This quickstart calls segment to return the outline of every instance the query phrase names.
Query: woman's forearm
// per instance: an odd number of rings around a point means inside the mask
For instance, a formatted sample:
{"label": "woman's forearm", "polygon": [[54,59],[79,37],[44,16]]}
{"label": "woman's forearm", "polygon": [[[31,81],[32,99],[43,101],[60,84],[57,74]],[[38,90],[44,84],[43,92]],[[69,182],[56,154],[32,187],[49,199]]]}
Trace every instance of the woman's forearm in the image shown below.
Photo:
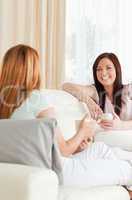
{"label": "woman's forearm", "polygon": [[87,115],[86,115],[81,122],[79,126],[79,128],[76,134],[68,140],[66,141],[63,136],[60,129],[59,128],[59,127],[56,128],[56,132],[57,140],[59,145],[60,151],[61,152],[63,156],[68,156],[75,153],[79,147],[82,142],[83,142],[89,138],[93,137],[94,133],[93,129],[91,128],[95,125],[95,121],[94,120],[89,122],[88,118],[87,120]]}
{"label": "woman's forearm", "polygon": [[121,121],[121,123],[120,128],[124,130],[132,129],[132,120],[127,120],[129,121]]}
{"label": "woman's forearm", "polygon": [[75,153],[79,147],[79,146],[82,142],[84,139],[84,135],[81,131],[79,132],[71,138],[69,140],[65,141],[66,142],[62,144],[64,145],[61,145],[60,149],[63,156],[67,156],[66,157]]}
{"label": "woman's forearm", "polygon": [[62,89],[71,94],[81,101],[87,104],[88,104],[90,99],[92,98],[93,92],[93,91],[86,86],[81,85],[77,84],[69,83],[64,83]]}

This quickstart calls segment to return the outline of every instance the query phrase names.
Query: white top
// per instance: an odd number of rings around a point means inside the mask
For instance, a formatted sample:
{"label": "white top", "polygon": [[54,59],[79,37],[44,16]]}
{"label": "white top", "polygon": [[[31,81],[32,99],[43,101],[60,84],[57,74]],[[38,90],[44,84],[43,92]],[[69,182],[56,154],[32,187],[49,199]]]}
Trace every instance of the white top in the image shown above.
{"label": "white top", "polygon": [[[52,106],[51,105],[49,102],[48,98],[45,94],[43,90],[34,90],[28,98],[23,102],[21,106],[14,111],[10,118],[13,119],[17,120],[22,119],[35,119],[39,113],[43,110],[48,108]],[[64,163],[67,158],[62,156],[61,157],[62,167],[64,164]]]}
{"label": "white top", "polygon": [[[122,95],[121,100],[122,98],[122,107],[120,115],[120,119],[123,120],[132,120],[132,84],[127,84],[129,85],[123,85]],[[94,85],[89,85],[91,86],[87,86],[89,90],[89,91],[88,95],[93,98],[96,102],[97,103],[99,103],[99,97],[96,89]],[[106,95],[105,107],[105,111],[106,113],[110,113],[114,112],[114,108],[113,105],[108,97]]]}
{"label": "white top", "polygon": [[44,94],[43,90],[34,90],[28,98],[23,102],[21,106],[14,111],[10,118],[13,119],[35,119],[38,114],[43,110],[48,108],[49,107],[51,106],[48,104],[48,100],[46,96]]}

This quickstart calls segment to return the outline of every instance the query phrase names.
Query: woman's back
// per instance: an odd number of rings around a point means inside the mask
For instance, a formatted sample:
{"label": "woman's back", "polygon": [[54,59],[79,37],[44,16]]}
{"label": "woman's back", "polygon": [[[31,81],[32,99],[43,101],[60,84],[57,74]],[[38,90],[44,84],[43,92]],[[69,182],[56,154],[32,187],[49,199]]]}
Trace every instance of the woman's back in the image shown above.
{"label": "woman's back", "polygon": [[32,119],[36,118],[39,113],[43,110],[48,108],[49,106],[47,102],[48,102],[48,101],[44,95],[43,94],[43,90],[33,90],[29,97],[22,103],[20,107],[15,110],[12,114],[10,118],[13,119]]}

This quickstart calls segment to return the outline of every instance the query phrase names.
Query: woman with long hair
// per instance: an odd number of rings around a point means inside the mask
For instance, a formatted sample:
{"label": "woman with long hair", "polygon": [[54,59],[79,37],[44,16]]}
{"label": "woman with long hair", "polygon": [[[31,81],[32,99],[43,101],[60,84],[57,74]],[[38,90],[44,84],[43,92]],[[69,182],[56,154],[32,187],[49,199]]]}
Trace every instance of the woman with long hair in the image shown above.
{"label": "woman with long hair", "polygon": [[[39,56],[36,50],[29,46],[20,44],[18,45],[13,47],[8,50],[5,55],[3,59],[2,67],[0,77],[0,119],[13,118],[32,118],[41,117],[41,115],[44,115],[42,108],[44,109],[46,114],[52,112],[53,108],[48,106],[46,102],[46,100],[42,101],[40,100],[43,98],[43,94],[41,91],[41,86],[42,86],[40,74]],[[26,111],[26,116],[25,114]],[[24,117],[23,115],[24,112]]]}
{"label": "woman with long hair", "polygon": [[[111,148],[104,144],[105,143],[96,142],[88,146],[88,139],[95,134],[94,133],[93,128],[95,124],[95,120],[88,120],[86,115],[82,121],[77,132],[73,137],[66,141],[58,127],[55,129],[56,137],[60,151],[63,157],[63,169],[62,171],[63,175],[64,185],[68,185],[86,187],[90,186],[103,185],[132,185],[132,167],[131,163],[132,159],[132,153],[130,152],[124,151],[118,148]],[[49,107],[47,100],[43,94],[43,90],[41,90],[41,83],[39,63],[38,55],[36,51],[32,48],[28,46],[24,45],[17,45],[8,50],[4,57],[3,62],[0,78],[0,119],[30,119],[40,117],[55,117],[54,109]]]}
{"label": "woman with long hair", "polygon": [[97,57],[93,65],[93,70],[94,84],[89,86],[87,84],[86,86],[69,83],[65,83],[63,86],[63,89],[75,96],[80,100],[86,103],[91,113],[92,118],[97,119],[99,115],[101,115],[103,112],[108,113],[112,113],[114,118],[112,121],[105,121],[105,120],[100,122],[101,127],[107,129],[120,129],[132,128],[132,103],[131,98],[132,88],[132,84],[124,85],[122,83],[122,77],[121,66],[119,61],[116,55],[112,53],[103,53]]}

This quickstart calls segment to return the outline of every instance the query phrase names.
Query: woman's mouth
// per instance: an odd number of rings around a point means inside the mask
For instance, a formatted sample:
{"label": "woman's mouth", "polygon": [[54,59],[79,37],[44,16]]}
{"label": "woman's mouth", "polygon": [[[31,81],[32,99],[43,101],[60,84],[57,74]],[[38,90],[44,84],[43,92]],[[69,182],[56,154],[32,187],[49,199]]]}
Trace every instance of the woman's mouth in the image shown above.
{"label": "woman's mouth", "polygon": [[107,76],[102,77],[100,78],[105,81],[109,79],[109,77]]}

